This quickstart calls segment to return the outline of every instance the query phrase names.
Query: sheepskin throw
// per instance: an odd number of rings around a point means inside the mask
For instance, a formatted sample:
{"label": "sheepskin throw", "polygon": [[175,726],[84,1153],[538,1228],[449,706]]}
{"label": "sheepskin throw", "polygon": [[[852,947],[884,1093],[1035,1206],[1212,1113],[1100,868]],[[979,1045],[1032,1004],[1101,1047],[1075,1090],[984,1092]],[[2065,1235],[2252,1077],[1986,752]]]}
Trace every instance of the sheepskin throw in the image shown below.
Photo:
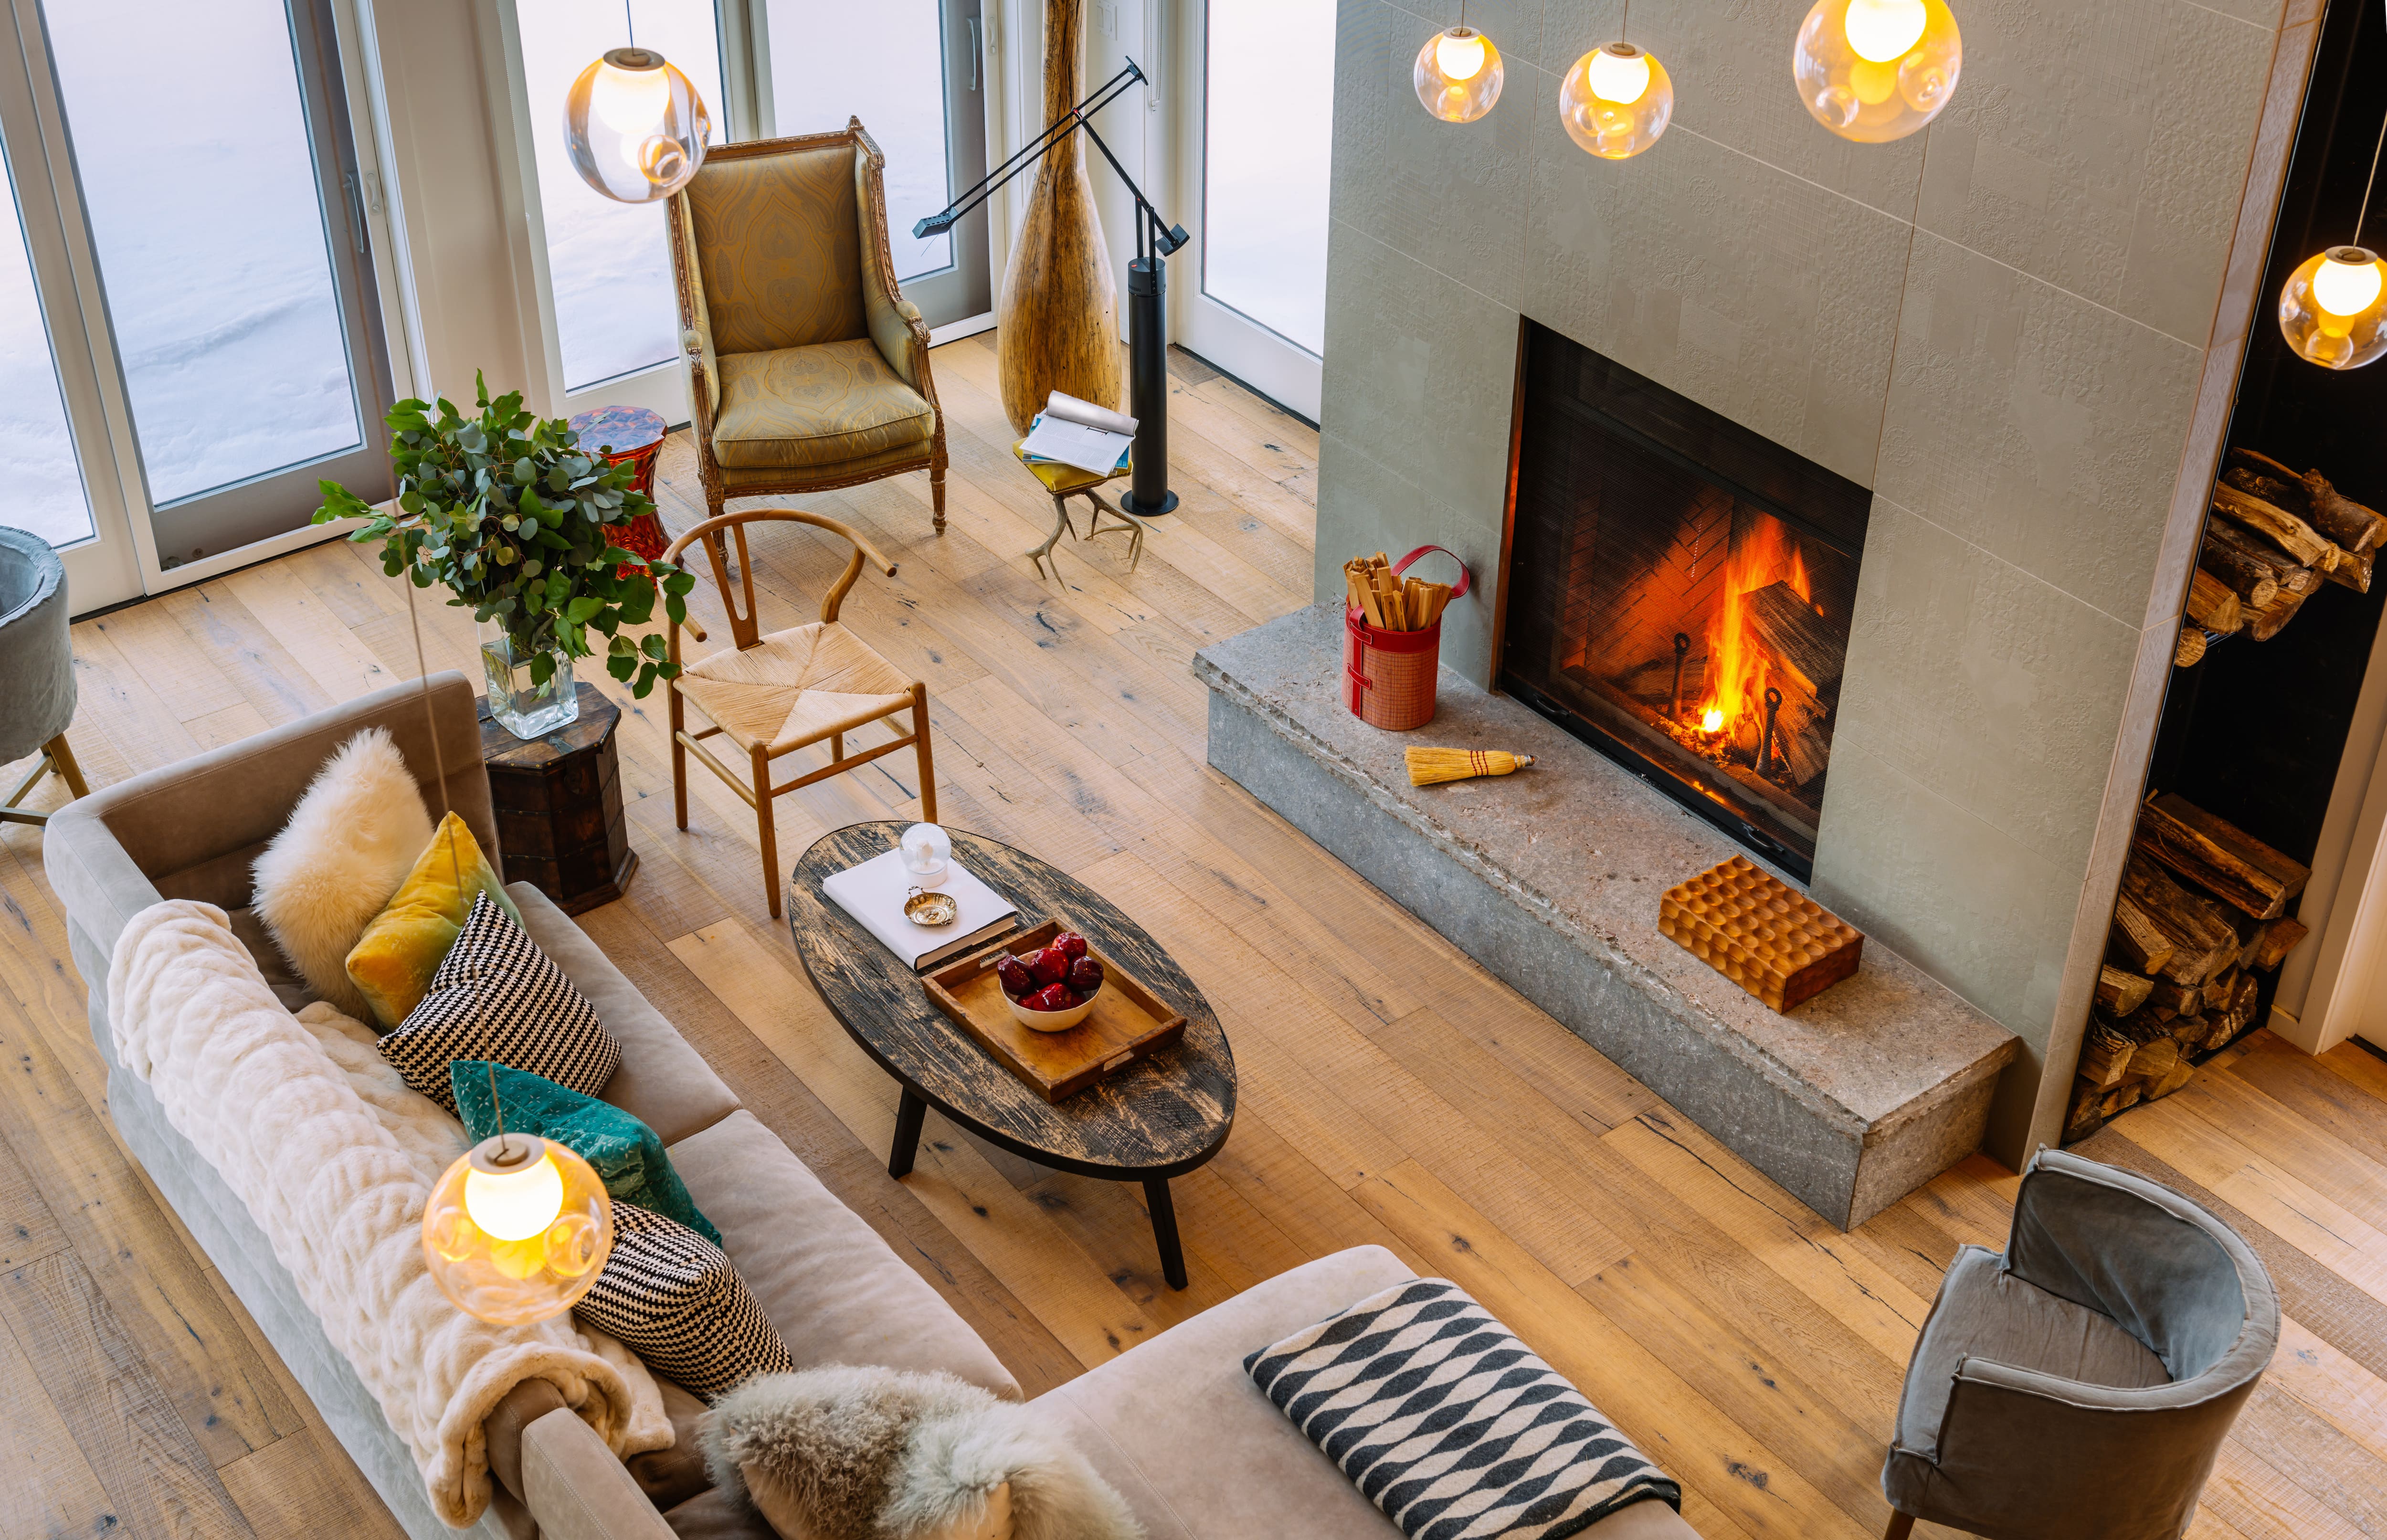
{"label": "sheepskin throw", "polygon": [[950,1374],[833,1366],[752,1379],[719,1401],[700,1436],[715,1482],[730,1496],[753,1502],[785,1540],[1139,1540],[1143,1533],[1118,1495],[1029,1407],[1000,1400]]}
{"label": "sheepskin throw", "polygon": [[619,1344],[562,1317],[529,1326],[493,1326],[461,1313],[438,1291],[424,1264],[421,1228],[428,1195],[440,1175],[465,1148],[462,1129],[407,1086],[375,1052],[371,1029],[318,1002],[295,1017],[278,1003],[218,907],[174,900],[143,910],[122,932],[107,979],[108,1017],[118,1063],[148,1084],[171,1124],[239,1196],[307,1305],[412,1452],[437,1514],[460,1529],[477,1521],[491,1495],[482,1422],[505,1394],[524,1379],[546,1378],[618,1455],[670,1446],[675,1436],[652,1376]]}
{"label": "sheepskin throw", "polygon": [[600,1027],[594,1007],[489,893],[477,895],[461,933],[438,967],[425,994],[399,1027],[380,1041],[381,1051],[410,1087],[456,1115],[449,1067],[460,1058],[491,1061],[523,1070],[592,1097],[600,1092],[622,1060],[619,1044]]}
{"label": "sheepskin throw", "polygon": [[796,1364],[762,1308],[718,1245],[672,1218],[618,1201],[613,1205],[615,1242],[597,1281],[574,1307],[577,1317],[622,1340],[656,1371],[707,1401],[756,1374],[792,1370]]}
{"label": "sheepskin throw", "polygon": [[433,825],[413,777],[385,728],[372,727],[348,739],[319,771],[284,826],[254,864],[254,909],[278,947],[313,993],[350,1017],[366,1017],[367,1004],[346,971],[345,957],[398,888],[433,836]]}
{"label": "sheepskin throw", "polygon": [[1454,1282],[1428,1278],[1394,1286],[1245,1358],[1245,1369],[1264,1393],[1412,1540],[1549,1540],[1576,1534],[1634,1502],[1659,1498],[1680,1509],[1680,1491],[1580,1394]]}

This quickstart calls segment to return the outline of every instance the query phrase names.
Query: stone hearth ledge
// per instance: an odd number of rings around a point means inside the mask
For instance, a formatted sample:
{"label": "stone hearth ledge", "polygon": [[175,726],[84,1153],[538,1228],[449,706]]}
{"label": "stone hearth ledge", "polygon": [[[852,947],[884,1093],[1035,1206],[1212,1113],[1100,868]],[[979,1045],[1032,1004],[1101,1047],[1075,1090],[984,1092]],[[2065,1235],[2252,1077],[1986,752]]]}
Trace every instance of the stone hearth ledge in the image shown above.
{"label": "stone hearth ledge", "polygon": [[[1489,693],[1443,667],[1435,720],[1413,733],[1389,733],[1360,723],[1342,703],[1342,616],[1331,601],[1291,613],[1199,651],[1194,672],[1209,688],[1208,761],[1835,1225],[1857,1226],[1978,1147],[1995,1079],[2019,1046],[2011,1032],[1871,937],[1859,973],[1787,1014],[1774,1012],[1659,932],[1659,900],[1664,890],[1735,854],[1756,856],[1516,700]],[[1425,744],[1530,752],[1536,764],[1509,776],[1412,788],[1402,751]]]}

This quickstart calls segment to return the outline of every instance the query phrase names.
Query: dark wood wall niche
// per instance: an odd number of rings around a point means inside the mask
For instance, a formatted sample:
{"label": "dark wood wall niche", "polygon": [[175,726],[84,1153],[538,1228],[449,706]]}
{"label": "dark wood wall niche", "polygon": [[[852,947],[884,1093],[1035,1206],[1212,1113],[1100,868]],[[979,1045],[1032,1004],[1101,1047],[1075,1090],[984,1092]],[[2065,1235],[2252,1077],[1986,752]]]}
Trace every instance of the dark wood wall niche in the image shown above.
{"label": "dark wood wall niche", "polygon": [[1530,320],[1525,325],[1497,684],[1802,879],[1810,874],[1870,499],[1867,489]]}
{"label": "dark wood wall niche", "polygon": [[[2285,957],[2297,942],[2299,895],[2284,900],[2281,921],[2264,922],[2196,862],[2165,864],[2161,850],[2179,831],[2164,815],[2187,804],[2285,856],[2293,887],[2314,860],[2387,595],[2387,572],[2376,572],[2368,592],[2324,580],[2267,640],[2247,628],[2207,638],[2202,660],[2172,669],[2143,790],[2158,806],[2141,814],[2064,1135],[2068,1143],[2093,1132],[2106,1117],[2184,1084],[2193,1064],[2268,1018]],[[2227,451],[2255,451],[2298,473],[2317,470],[2343,497],[2387,511],[2387,361],[2340,372],[2305,363],[2288,349],[2276,321],[2277,297],[2291,271],[2316,251],[2352,240],[2387,101],[2376,83],[2387,69],[2387,23],[2376,0],[2330,0],[2323,22],[2225,440]],[[2200,987],[2190,980],[2200,936],[2217,918],[2243,942],[2236,961]],[[2387,208],[2373,207],[2364,238],[2375,249],[2387,236]],[[2179,948],[2168,966],[2137,966],[2148,942]],[[2208,511],[2207,534],[2240,527]]]}

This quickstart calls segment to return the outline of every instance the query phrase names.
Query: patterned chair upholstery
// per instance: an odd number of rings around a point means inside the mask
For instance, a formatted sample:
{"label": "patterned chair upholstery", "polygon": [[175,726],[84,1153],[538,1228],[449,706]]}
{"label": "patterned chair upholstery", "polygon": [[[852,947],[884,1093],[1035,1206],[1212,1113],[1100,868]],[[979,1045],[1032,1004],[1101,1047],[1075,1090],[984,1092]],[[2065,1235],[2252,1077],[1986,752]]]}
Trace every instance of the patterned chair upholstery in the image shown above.
{"label": "patterned chair upholstery", "polygon": [[670,242],[692,385],[696,443],[709,515],[719,516],[726,498],[825,491],[924,468],[929,473],[935,529],[944,530],[945,430],[929,370],[928,328],[918,309],[902,297],[893,275],[883,195],[883,157],[856,119],[844,131],[715,146],[689,184],[671,199]]}

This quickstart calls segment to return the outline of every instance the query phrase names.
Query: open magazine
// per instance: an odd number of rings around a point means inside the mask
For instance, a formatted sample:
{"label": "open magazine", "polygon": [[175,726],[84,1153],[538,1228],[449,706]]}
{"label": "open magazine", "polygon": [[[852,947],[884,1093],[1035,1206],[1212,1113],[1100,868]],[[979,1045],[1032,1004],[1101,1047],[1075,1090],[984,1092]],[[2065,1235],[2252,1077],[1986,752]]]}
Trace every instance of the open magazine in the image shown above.
{"label": "open magazine", "polygon": [[1050,393],[1045,410],[1037,415],[1020,451],[1029,461],[1062,463],[1100,475],[1116,474],[1127,465],[1138,423],[1136,418],[1105,409],[1055,390]]}

